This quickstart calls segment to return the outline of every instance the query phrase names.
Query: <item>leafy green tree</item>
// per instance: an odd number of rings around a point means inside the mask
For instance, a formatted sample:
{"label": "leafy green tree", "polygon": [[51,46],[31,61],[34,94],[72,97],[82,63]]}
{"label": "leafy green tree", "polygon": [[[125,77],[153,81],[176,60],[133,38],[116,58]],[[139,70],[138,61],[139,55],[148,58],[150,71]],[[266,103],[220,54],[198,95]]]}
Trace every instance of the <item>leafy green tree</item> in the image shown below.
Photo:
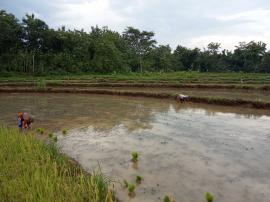
{"label": "leafy green tree", "polygon": [[142,31],[132,27],[128,27],[121,35],[117,32],[110,30],[106,27],[92,27],[90,33],[83,30],[67,30],[64,26],[56,30],[51,28],[43,21],[37,18],[33,15],[27,15],[20,21],[13,15],[8,13],[4,10],[0,10],[0,72],[10,72],[14,71],[27,73],[42,74],[52,73],[56,74],[84,72],[94,72],[107,73],[137,71],[177,71],[181,70],[206,71],[234,71],[257,72],[270,72],[269,68],[270,54],[266,52],[266,44],[262,42],[258,42],[252,41],[248,43],[242,42],[232,51],[224,50],[221,51],[221,44],[212,42],[208,45],[206,49],[201,50],[197,48],[191,49],[178,45],[173,53],[169,45],[162,45],[156,46],[153,32]]}
{"label": "leafy green tree", "polygon": [[234,51],[233,62],[235,72],[236,71],[245,71],[249,72],[254,71],[257,69],[259,64],[261,63],[264,56],[266,52],[266,44],[262,42],[258,42],[252,41],[248,43],[242,42],[241,41]]}
{"label": "leafy green tree", "polygon": [[258,72],[269,73],[270,73],[270,52],[267,52],[264,56],[264,57],[261,64],[260,63],[257,69]]}
{"label": "leafy green tree", "polygon": [[211,55],[217,55],[219,51],[220,47],[221,49],[221,44],[220,43],[216,43],[212,42],[208,44],[208,50]]}
{"label": "leafy green tree", "polygon": [[[204,52],[200,53],[199,62],[199,66],[200,66],[199,70],[203,72],[208,71],[218,71],[222,69],[222,62],[221,57],[222,57],[219,51],[221,45],[220,43],[216,43],[212,42],[208,44],[207,48]],[[223,53],[224,55],[224,52]]]}
{"label": "leafy green tree", "polygon": [[37,57],[35,61],[35,56],[40,54],[40,53],[45,51],[44,41],[45,41],[46,32],[48,31],[48,27],[44,21],[35,18],[34,14],[30,15],[26,14],[25,18],[23,18],[22,22],[23,36],[22,41],[24,45],[26,53],[28,56],[26,56],[26,60],[29,60],[29,54],[32,56],[32,72],[35,73],[35,67],[37,59]]}
{"label": "leafy green tree", "polygon": [[165,45],[160,45],[159,47],[155,48],[153,52],[154,62],[154,70],[159,71],[166,71],[164,72],[171,70],[172,66],[173,59],[171,51],[172,51],[169,45],[163,46]]}
{"label": "leafy green tree", "polygon": [[185,47],[181,46],[177,46],[173,54],[175,63],[174,61],[175,70],[197,70],[198,66],[198,59],[200,52],[201,51],[197,48],[193,49],[189,49]]}
{"label": "leafy green tree", "polygon": [[11,71],[14,70],[14,66],[18,66],[17,65],[13,63],[16,62],[15,56],[19,51],[21,47],[21,27],[19,23],[18,19],[16,19],[14,15],[6,13],[6,11],[2,10],[0,10],[0,64],[1,70],[7,70]]}
{"label": "leafy green tree", "polygon": [[125,31],[124,30],[123,37],[127,42],[133,53],[134,51],[134,55],[139,59],[139,66],[141,73],[143,70],[143,60],[146,55],[153,49],[155,48],[156,41],[153,39],[154,35],[154,33],[153,32],[141,31],[132,27],[128,27]]}

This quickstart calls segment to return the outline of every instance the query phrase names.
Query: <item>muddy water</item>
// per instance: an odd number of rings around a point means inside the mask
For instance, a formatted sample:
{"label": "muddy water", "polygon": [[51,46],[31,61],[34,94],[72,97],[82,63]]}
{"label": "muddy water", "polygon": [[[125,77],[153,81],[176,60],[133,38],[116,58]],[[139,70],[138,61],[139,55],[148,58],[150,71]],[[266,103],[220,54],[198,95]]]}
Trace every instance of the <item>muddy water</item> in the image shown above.
{"label": "muddy water", "polygon": [[200,89],[192,88],[162,88],[140,87],[97,87],[94,89],[102,89],[119,90],[130,91],[157,92],[176,93],[180,93],[192,96],[207,97],[227,98],[232,99],[241,99],[246,100],[257,101],[270,102],[270,92],[268,91],[253,90],[235,89],[206,89],[198,88]]}
{"label": "muddy water", "polygon": [[[57,131],[64,127],[70,129],[67,136],[63,137],[59,133],[59,145],[64,152],[79,161],[86,170],[91,171],[100,165],[105,174],[112,177],[118,197],[124,201],[162,201],[165,194],[171,195],[176,201],[187,202],[193,202],[204,201],[204,193],[208,191],[215,195],[216,201],[227,202],[269,202],[270,196],[270,111],[199,104],[178,104],[165,100],[98,95],[32,94],[0,94],[0,120],[10,125],[15,125],[17,110],[29,111],[37,117],[34,127],[44,127],[48,130]],[[136,189],[136,195],[133,199],[127,195],[127,190],[121,187],[119,182],[125,179],[130,182],[134,183],[136,175],[143,176],[143,181]],[[138,164],[130,162],[130,155],[131,151],[136,151],[140,154]]]}

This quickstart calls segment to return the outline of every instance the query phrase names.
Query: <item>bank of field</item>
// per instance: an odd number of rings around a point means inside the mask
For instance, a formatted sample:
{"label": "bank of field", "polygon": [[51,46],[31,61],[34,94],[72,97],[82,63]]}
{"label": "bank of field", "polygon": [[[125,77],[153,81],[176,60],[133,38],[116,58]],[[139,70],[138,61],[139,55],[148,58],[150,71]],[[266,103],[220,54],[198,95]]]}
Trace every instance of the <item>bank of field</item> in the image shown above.
{"label": "bank of field", "polygon": [[80,81],[87,82],[128,82],[132,83],[137,82],[145,82],[150,83],[154,82],[175,83],[191,83],[214,84],[270,84],[270,74],[250,73],[244,73],[240,72],[238,73],[234,72],[222,73],[212,73],[190,72],[186,72],[174,72],[160,73],[156,72],[134,73],[130,73],[122,74],[118,73],[112,74],[77,74],[55,75],[50,75],[36,76],[24,74],[8,73],[1,73],[0,77],[0,81],[4,82],[7,81],[33,81],[41,79],[50,80],[68,80],[70,81],[75,80],[76,82]]}
{"label": "bank of field", "polygon": [[68,160],[67,157],[60,154],[56,146],[52,144],[46,144],[37,140],[32,134],[23,134],[14,129],[9,129],[4,126],[0,126],[0,201],[74,201],[109,202],[114,201],[112,192],[109,189],[109,181],[99,172],[88,175],[77,165]]}

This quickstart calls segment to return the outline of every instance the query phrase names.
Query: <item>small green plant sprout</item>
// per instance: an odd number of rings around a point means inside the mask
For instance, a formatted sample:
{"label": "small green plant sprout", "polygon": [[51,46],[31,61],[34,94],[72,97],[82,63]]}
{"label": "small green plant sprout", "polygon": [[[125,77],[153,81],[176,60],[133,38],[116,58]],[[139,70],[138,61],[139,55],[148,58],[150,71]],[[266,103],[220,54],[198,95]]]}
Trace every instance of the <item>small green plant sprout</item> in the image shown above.
{"label": "small green plant sprout", "polygon": [[214,201],[214,197],[211,193],[207,192],[205,194],[205,198],[207,202],[213,202]]}
{"label": "small green plant sprout", "polygon": [[125,180],[123,180],[123,186],[126,188],[128,188],[128,184],[129,185],[127,181]]}
{"label": "small green plant sprout", "polygon": [[53,137],[53,133],[49,133],[48,135],[50,139],[51,138]]}
{"label": "small green plant sprout", "polygon": [[129,194],[133,194],[135,190],[135,185],[133,184],[128,184],[128,190]]}
{"label": "small green plant sprout", "polygon": [[174,202],[173,198],[167,195],[165,195],[163,201],[164,202]]}
{"label": "small green plant sprout", "polygon": [[62,132],[63,135],[66,135],[67,133],[67,129],[63,129]]}
{"label": "small green plant sprout", "polygon": [[132,159],[133,162],[137,162],[138,160],[139,154],[137,152],[133,152],[131,153]]}
{"label": "small green plant sprout", "polygon": [[170,202],[170,199],[168,195],[165,195],[164,200],[163,198],[163,202]]}
{"label": "small green plant sprout", "polygon": [[44,134],[44,129],[42,128],[37,128],[37,130],[36,131],[41,134]]}
{"label": "small green plant sprout", "polygon": [[141,184],[142,180],[142,177],[140,176],[136,176],[136,182],[137,184]]}
{"label": "small green plant sprout", "polygon": [[57,136],[54,136],[53,139],[54,142],[57,142],[58,140]]}

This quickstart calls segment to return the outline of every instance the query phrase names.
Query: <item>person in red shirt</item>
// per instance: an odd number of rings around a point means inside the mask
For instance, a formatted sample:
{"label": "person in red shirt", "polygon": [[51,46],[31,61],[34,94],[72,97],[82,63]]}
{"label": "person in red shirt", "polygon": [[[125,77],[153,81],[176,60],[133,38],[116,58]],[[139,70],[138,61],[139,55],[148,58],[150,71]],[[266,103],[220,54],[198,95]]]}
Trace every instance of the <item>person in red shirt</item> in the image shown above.
{"label": "person in red shirt", "polygon": [[21,129],[27,129],[31,128],[31,125],[34,121],[33,116],[28,113],[23,112],[19,112],[18,115],[18,127]]}

